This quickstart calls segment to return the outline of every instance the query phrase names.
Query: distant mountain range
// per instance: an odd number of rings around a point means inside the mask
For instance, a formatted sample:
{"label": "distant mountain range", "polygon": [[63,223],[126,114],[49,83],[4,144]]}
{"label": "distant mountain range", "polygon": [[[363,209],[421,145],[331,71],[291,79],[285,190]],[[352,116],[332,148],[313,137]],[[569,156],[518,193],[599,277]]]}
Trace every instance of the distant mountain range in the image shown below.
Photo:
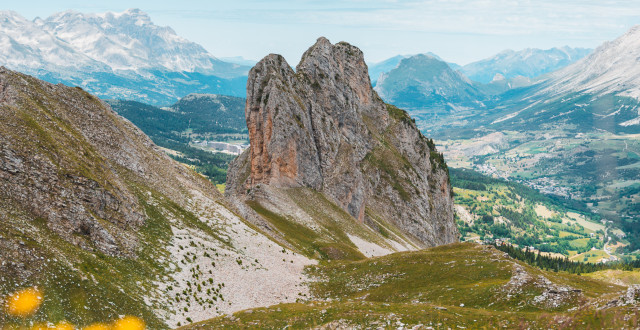
{"label": "distant mountain range", "polygon": [[[509,90],[531,85],[538,76],[565,67],[590,53],[591,49],[563,47],[546,50],[536,49],[527,49],[520,51],[507,50],[489,58],[463,66],[446,62],[433,53],[414,55],[399,55],[369,66],[369,71],[372,83],[385,101],[412,109],[424,109],[441,108],[444,112],[452,109],[483,106],[485,101]],[[441,75],[447,71],[448,80]]]}
{"label": "distant mountain range", "polygon": [[485,173],[494,174],[524,183],[543,192],[564,196],[586,205],[605,220],[612,221],[625,231],[628,238],[627,253],[640,249],[640,186],[637,181],[640,176],[640,145],[637,138],[640,133],[640,25],[613,41],[604,43],[589,55],[574,63],[556,71],[534,78],[529,86],[510,90],[494,97],[485,103],[486,107],[452,115],[445,112],[438,118],[419,118],[418,125],[444,143],[448,160],[457,159],[459,166],[470,167]]}
{"label": "distant mountain range", "polygon": [[[50,82],[79,86],[105,99],[127,99],[160,106],[171,104],[189,93],[218,94],[244,97],[248,70],[256,62],[240,57],[216,58],[201,46],[179,36],[169,27],[156,26],[147,14],[138,9],[131,9],[120,13],[89,14],[72,11],[61,12],[44,19],[38,18],[30,21],[12,11],[0,11],[0,65],[29,74]],[[468,102],[458,102],[479,96],[479,101],[517,87],[529,85],[532,79],[542,74],[564,67],[589,53],[588,49],[563,47],[546,50],[526,49],[519,52],[508,50],[486,59],[463,66],[452,63],[445,63],[452,69],[460,72],[472,81],[471,95],[463,95],[471,90],[466,84],[462,91],[453,92],[454,85],[438,86],[438,77],[425,78],[432,70],[417,74],[420,78],[405,85],[412,85],[413,91],[399,91],[405,84],[391,87],[390,80],[398,84],[401,78],[389,78],[411,69],[407,67],[392,73],[404,59],[418,57],[409,62],[420,66],[420,70],[426,69],[427,63],[419,63],[425,56],[437,59],[430,64],[437,65],[443,59],[432,53],[417,55],[399,55],[369,66],[369,74],[375,87],[382,75],[387,75],[386,85],[377,89],[382,95],[396,95],[405,107],[412,108],[445,104],[450,108],[469,107]],[[418,88],[420,84],[427,86],[425,91]],[[443,83],[452,82],[444,78]]]}
{"label": "distant mountain range", "polygon": [[520,51],[506,50],[488,58],[462,66],[459,70],[473,81],[484,83],[489,83],[499,75],[507,79],[515,78],[519,76],[530,78],[534,78],[539,76],[562,68],[586,56],[593,51],[592,49],[578,48],[565,47],[553,48],[545,50],[532,48],[528,48]]}
{"label": "distant mountain range", "polygon": [[560,126],[564,125],[577,132],[583,132],[598,129],[614,133],[640,133],[640,70],[638,66],[640,55],[640,26],[636,26],[614,41],[604,43],[588,56],[567,67],[540,77],[529,88],[503,95],[499,101],[502,106],[478,118],[485,118],[476,123],[487,126],[503,129],[540,127],[546,125]]}
{"label": "distant mountain range", "polygon": [[235,56],[233,57],[221,57],[217,58],[225,62],[241,65],[251,67],[253,67],[257,62],[256,60],[248,59],[245,58],[241,56]]}
{"label": "distant mountain range", "polygon": [[179,36],[169,27],[155,26],[147,14],[137,9],[131,9],[121,13],[86,14],[73,11],[58,13],[44,19],[27,20],[15,12],[0,11],[0,65],[29,74],[51,82],[77,85],[103,98],[115,98],[130,99],[163,105],[174,103],[179,98],[192,92],[229,94],[244,97],[247,72],[250,66],[220,61],[201,46]]}
{"label": "distant mountain range", "polygon": [[401,59],[395,68],[388,72],[381,74],[375,88],[378,93],[385,101],[403,108],[412,109],[423,108],[440,108],[450,110],[461,107],[474,107],[483,106],[482,101],[486,97],[465,76],[458,71],[454,71],[448,64],[436,57],[425,54],[421,54]]}
{"label": "distant mountain range", "polygon": [[543,81],[544,88],[542,92],[556,95],[569,92],[578,92],[602,95],[609,94],[631,97],[635,99],[640,99],[640,50],[640,25],[634,27],[616,40],[604,43],[585,59],[545,77]]}
{"label": "distant mountain range", "polygon": [[[380,62],[369,64],[369,73],[371,81],[373,86],[375,86],[377,81],[380,77],[381,74],[388,72],[396,68],[402,59],[409,58],[415,55],[398,55]],[[439,56],[431,52],[428,52],[423,54],[437,59],[443,61]],[[461,67],[454,63],[447,63],[451,68],[455,70]]]}

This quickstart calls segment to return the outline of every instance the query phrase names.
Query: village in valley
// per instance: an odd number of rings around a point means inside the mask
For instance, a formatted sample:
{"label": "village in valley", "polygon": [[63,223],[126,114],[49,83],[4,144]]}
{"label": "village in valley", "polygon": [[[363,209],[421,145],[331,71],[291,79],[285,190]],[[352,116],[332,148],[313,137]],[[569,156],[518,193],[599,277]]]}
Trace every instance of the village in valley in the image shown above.
{"label": "village in valley", "polygon": [[234,155],[239,155],[250,146],[247,144],[243,144],[222,142],[216,141],[206,141],[208,140],[199,141],[197,140],[192,142],[193,146],[201,148],[208,151],[215,152],[224,153]]}

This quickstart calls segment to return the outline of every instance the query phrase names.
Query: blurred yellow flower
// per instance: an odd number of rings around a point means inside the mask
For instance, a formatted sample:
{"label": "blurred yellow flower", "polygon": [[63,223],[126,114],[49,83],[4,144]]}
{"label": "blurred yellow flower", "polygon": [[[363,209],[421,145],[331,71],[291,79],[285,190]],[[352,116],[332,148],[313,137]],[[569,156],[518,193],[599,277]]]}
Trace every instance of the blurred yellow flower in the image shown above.
{"label": "blurred yellow flower", "polygon": [[8,314],[14,316],[25,317],[31,315],[37,311],[41,304],[43,300],[43,296],[41,291],[36,287],[21,290],[9,296],[6,302],[5,306]]}
{"label": "blurred yellow flower", "polygon": [[75,328],[73,325],[65,321],[61,321],[53,327],[53,329],[58,330],[74,330]]}
{"label": "blurred yellow flower", "polygon": [[65,321],[62,321],[55,325],[54,325],[50,323],[49,324],[45,324],[39,323],[41,324],[36,324],[30,328],[32,329],[30,330],[52,330],[50,329],[57,330],[74,330],[75,328],[73,325]]}
{"label": "blurred yellow flower", "polygon": [[[18,291],[7,297],[5,304],[6,311],[9,315],[21,317],[27,317],[35,313],[43,302],[43,294],[36,286]],[[126,316],[115,321],[111,324],[97,323],[84,327],[83,330],[146,330],[145,322],[139,318],[132,316]],[[51,323],[38,323],[32,326],[30,330],[44,330],[48,329],[63,330],[76,330],[75,326],[65,321],[61,321],[54,325]]]}
{"label": "blurred yellow flower", "polygon": [[93,324],[83,328],[83,330],[109,330],[112,328],[108,325],[103,323],[97,323]]}
{"label": "blurred yellow flower", "polygon": [[39,323],[34,325],[31,328],[31,330],[43,330],[50,329],[50,328],[47,324]]}
{"label": "blurred yellow flower", "polygon": [[127,316],[125,317],[120,319],[116,321],[115,322],[113,328],[115,330],[144,330],[145,328],[145,323],[140,319],[136,317],[131,316]]}

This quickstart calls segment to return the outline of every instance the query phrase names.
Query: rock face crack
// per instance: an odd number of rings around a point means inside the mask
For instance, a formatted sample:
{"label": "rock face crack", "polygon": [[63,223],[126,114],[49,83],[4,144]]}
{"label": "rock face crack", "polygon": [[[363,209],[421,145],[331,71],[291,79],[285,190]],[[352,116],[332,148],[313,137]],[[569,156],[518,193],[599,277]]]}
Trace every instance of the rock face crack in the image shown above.
{"label": "rock face crack", "polygon": [[282,189],[305,187],[318,191],[359,221],[374,226],[384,223],[392,224],[426,247],[458,241],[458,234],[453,218],[453,207],[447,169],[434,147],[419,131],[406,112],[385,104],[372,89],[363,55],[358,48],[344,42],[333,45],[325,38],[319,38],[315,44],[305,52],[294,72],[282,56],[273,54],[264,58],[250,71],[247,86],[247,103],[245,113],[251,144],[250,148],[230,165],[227,181],[226,194],[236,200],[247,200],[253,198],[250,193],[255,186],[263,184]]}

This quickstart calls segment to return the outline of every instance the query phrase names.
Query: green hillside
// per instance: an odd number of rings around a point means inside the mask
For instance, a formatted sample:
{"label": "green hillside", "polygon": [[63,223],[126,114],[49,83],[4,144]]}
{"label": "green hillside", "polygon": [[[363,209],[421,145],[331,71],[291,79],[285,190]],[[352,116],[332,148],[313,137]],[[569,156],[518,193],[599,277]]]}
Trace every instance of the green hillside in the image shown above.
{"label": "green hillside", "polygon": [[[543,130],[531,130],[525,133],[509,131],[489,134],[477,138],[440,141],[441,147],[450,166],[461,168],[470,168],[490,174],[497,173],[513,181],[520,182],[546,193],[564,197],[577,202],[573,207],[579,204],[586,205],[589,212],[596,214],[599,219],[608,221],[618,229],[619,235],[612,235],[616,240],[624,233],[629,244],[625,251],[630,252],[637,250],[640,246],[640,233],[637,218],[640,213],[640,143],[636,134],[622,134],[618,135],[605,131],[581,133],[572,133],[561,128]],[[576,208],[583,210],[582,206]]]}
{"label": "green hillside", "polygon": [[585,204],[575,201],[551,195],[545,195],[522,184],[489,177],[470,170],[460,169],[450,169],[451,179],[454,188],[458,227],[463,240],[480,241],[500,239],[522,247],[532,247],[555,256],[571,257],[574,261],[598,262],[604,259],[626,259],[630,257],[615,253],[617,249],[629,244],[629,242],[616,236],[619,230],[611,227],[611,223],[601,221],[600,215],[592,213]]}
{"label": "green hillside", "polygon": [[249,310],[191,325],[181,329],[240,328],[252,328],[258,326],[268,328],[307,328],[312,327],[335,328],[410,328],[414,327],[455,328],[571,328],[580,327],[593,328],[630,326],[639,321],[634,310],[626,307],[619,307],[597,310],[595,306],[603,306],[626,291],[623,287],[565,273],[546,272],[513,260],[491,247],[467,243],[458,243],[415,252],[406,252],[358,261],[334,261],[307,268],[314,279],[310,297],[301,297],[299,302]]}
{"label": "green hillside", "polygon": [[246,143],[248,138],[246,125],[244,119],[244,99],[236,97],[215,95],[209,96],[190,95],[168,108],[161,108],[134,101],[107,100],[112,109],[132,122],[154,141],[159,146],[165,148],[168,154],[173,158],[192,167],[214,183],[224,183],[226,179],[226,171],[228,164],[235,156],[223,153],[213,153],[191,142],[200,140],[221,141],[241,144]]}

